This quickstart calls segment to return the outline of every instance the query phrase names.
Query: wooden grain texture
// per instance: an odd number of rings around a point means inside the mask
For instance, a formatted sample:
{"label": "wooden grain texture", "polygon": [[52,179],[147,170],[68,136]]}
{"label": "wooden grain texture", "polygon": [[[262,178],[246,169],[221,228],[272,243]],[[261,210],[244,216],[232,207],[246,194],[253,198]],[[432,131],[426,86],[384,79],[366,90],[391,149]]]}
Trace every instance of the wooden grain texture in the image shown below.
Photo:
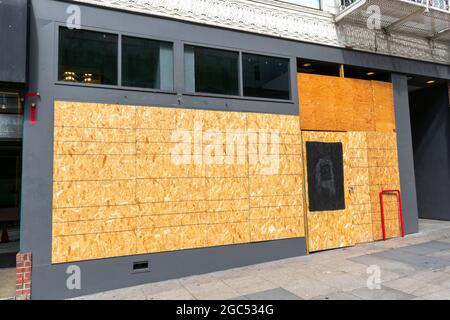
{"label": "wooden grain texture", "polygon": [[[304,150],[306,150],[306,143],[310,141],[328,143],[334,143],[338,142],[342,143],[343,148],[344,172],[344,187],[346,208],[344,210],[334,211],[313,212],[309,211],[309,200],[306,196],[307,208],[308,238],[309,249],[311,252],[335,248],[350,246],[354,244],[353,235],[353,225],[352,214],[349,209],[350,195],[348,191],[349,181],[351,177],[349,169],[349,160],[348,155],[349,149],[349,145],[348,141],[349,137],[347,133],[333,132],[324,132],[302,131],[304,145]],[[305,177],[306,191],[308,187],[307,177]]]}
{"label": "wooden grain texture", "polygon": [[394,102],[393,95],[393,88],[391,83],[382,82],[376,81],[372,81],[373,94],[374,106],[374,111],[376,127],[376,131],[383,132],[395,132],[396,128],[395,123]]}
{"label": "wooden grain texture", "polygon": [[353,240],[355,244],[369,242],[373,240],[372,228],[371,209],[370,187],[368,154],[367,153],[367,132],[349,132],[349,152],[348,156],[349,164],[349,190],[350,196],[349,209],[352,215],[353,223]]}
{"label": "wooden grain texture", "polygon": [[[344,147],[345,181],[348,194],[347,209],[352,217],[352,226],[343,231],[336,223],[340,219],[337,212],[329,212],[320,217],[314,213],[308,213],[309,246],[312,251],[355,243],[367,242],[381,239],[380,202],[378,194],[383,189],[400,189],[396,140],[393,89],[392,83],[307,74],[298,74],[300,122],[304,140],[328,142],[346,141],[348,145]],[[399,235],[398,206],[395,196],[385,195],[384,199],[386,210],[387,237],[395,237]],[[347,138],[343,138],[343,133],[337,132],[346,132]],[[321,133],[308,131],[326,131]]]}
{"label": "wooden grain texture", "polygon": [[[382,239],[381,226],[381,212],[379,195],[380,191],[389,189],[400,190],[399,168],[397,146],[395,133],[388,133],[372,132],[367,134],[368,148],[369,173],[370,187],[371,207],[373,227],[373,232],[374,240],[378,240]],[[383,201],[385,206],[387,237],[391,238],[400,236],[399,213],[398,201],[395,194],[383,195]]]}
{"label": "wooden grain texture", "polygon": [[[382,239],[379,191],[389,189],[400,189],[396,137],[396,133],[380,132],[313,132],[303,131],[304,141],[337,142],[342,142],[344,147],[344,175],[346,195],[346,210],[322,212],[307,212],[309,242],[310,250],[315,251],[373,241]],[[398,200],[395,194],[388,194],[383,197],[385,208],[387,238],[399,237],[400,233]]]}
{"label": "wooden grain texture", "polygon": [[362,131],[395,132],[395,127],[393,92],[392,83],[318,75],[298,73],[299,106],[302,130],[328,131]]}
{"label": "wooden grain texture", "polygon": [[[110,105],[57,101],[55,107],[53,191],[52,263],[58,263],[148,253],[299,237],[304,237],[302,148],[298,116],[291,116],[153,107]],[[183,146],[192,158],[205,156],[204,149],[195,149],[194,134],[199,130],[209,135],[203,136],[205,144],[210,145],[211,156],[218,157],[221,148],[227,151],[226,141],[217,140],[217,133],[223,133],[223,138],[233,142],[234,153],[222,163],[174,163],[172,156],[184,153],[173,150],[180,142],[172,136],[178,129],[193,136],[192,140]],[[270,154],[272,148],[279,152],[277,171],[267,171],[266,165],[249,161],[259,156],[264,138],[268,143],[266,151]],[[272,133],[277,133],[279,139],[271,141]],[[257,140],[249,138],[249,131]],[[239,155],[243,147],[246,153]]]}

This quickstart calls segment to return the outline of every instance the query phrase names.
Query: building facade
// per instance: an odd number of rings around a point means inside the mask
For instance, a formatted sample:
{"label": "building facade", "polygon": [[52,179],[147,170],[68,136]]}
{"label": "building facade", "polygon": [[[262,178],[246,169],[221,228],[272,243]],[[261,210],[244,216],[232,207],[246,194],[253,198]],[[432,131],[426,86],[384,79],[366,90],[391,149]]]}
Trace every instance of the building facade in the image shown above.
{"label": "building facade", "polygon": [[21,188],[21,258],[31,261],[31,279],[21,291],[35,299],[74,297],[94,292],[191,275],[338,248],[418,232],[418,217],[449,219],[450,163],[449,143],[450,13],[447,0],[425,1],[361,0],[352,1],[316,0],[277,1],[273,0],[81,0],[77,1],[31,0],[28,4],[28,55],[24,66],[23,91],[18,93],[24,103]]}

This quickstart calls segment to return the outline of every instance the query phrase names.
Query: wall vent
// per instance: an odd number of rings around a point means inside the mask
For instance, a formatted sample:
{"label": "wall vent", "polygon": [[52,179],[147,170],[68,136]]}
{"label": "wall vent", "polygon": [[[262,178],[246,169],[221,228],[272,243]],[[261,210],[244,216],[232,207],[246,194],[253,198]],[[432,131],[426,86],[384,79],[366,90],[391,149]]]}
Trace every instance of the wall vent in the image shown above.
{"label": "wall vent", "polygon": [[133,272],[146,272],[150,271],[149,266],[149,262],[147,261],[136,261],[138,262],[133,262]]}

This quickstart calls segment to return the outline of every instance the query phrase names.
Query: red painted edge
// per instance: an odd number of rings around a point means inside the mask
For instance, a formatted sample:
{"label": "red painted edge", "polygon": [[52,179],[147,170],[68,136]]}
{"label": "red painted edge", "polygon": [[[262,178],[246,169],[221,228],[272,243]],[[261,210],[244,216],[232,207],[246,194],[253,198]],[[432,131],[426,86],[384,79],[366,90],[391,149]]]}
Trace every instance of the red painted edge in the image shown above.
{"label": "red painted edge", "polygon": [[403,215],[402,200],[401,191],[397,189],[386,189],[388,190],[383,190],[379,193],[380,201],[382,226],[383,240],[386,241],[387,239],[386,230],[385,219],[385,215],[383,199],[383,194],[390,193],[396,193],[397,195],[398,200],[399,204],[399,215],[401,230],[402,237],[406,236],[405,235],[404,226]]}

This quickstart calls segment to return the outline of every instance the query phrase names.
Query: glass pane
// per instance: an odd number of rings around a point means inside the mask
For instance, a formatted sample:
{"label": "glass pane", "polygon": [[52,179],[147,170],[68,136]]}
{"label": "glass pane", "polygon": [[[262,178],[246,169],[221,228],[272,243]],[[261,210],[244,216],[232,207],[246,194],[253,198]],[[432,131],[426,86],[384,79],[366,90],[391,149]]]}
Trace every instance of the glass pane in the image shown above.
{"label": "glass pane", "polygon": [[278,58],[247,54],[243,54],[243,76],[244,96],[278,99],[290,99],[289,59]]}
{"label": "glass pane", "polygon": [[22,136],[22,115],[16,114],[0,114],[0,140],[5,138],[10,139],[20,139]]}
{"label": "glass pane", "polygon": [[235,52],[199,47],[186,46],[185,51],[185,81],[186,91],[195,92],[230,95],[239,95],[238,65],[239,53]]}
{"label": "glass pane", "polygon": [[129,37],[122,37],[122,85],[124,86],[168,90],[173,90],[173,48],[172,44],[168,43],[144,39]]}
{"label": "glass pane", "polygon": [[14,94],[2,93],[0,93],[0,114],[15,114],[22,113],[22,111],[20,107],[19,96]]}
{"label": "glass pane", "polygon": [[72,30],[65,28],[60,28],[59,39],[59,80],[64,81],[80,83],[113,85],[117,85],[118,43],[118,36],[104,33],[81,30]]}

